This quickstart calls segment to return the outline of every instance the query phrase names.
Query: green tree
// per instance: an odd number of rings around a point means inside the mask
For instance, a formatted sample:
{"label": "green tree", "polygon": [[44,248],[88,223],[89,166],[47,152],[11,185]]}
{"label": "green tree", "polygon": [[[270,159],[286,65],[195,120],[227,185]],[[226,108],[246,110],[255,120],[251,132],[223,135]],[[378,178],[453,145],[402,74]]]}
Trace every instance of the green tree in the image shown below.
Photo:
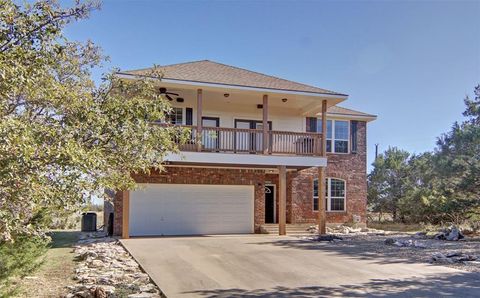
{"label": "green tree", "polygon": [[82,43],[67,40],[61,32],[68,24],[79,19],[87,18],[90,12],[99,6],[95,2],[76,3],[75,7],[64,9],[54,0],[43,0],[21,6],[12,0],[0,0],[0,216],[0,241],[11,241],[21,236],[41,234],[49,224],[49,218],[58,211],[71,212],[79,209],[91,195],[103,193],[103,189],[127,189],[136,186],[130,175],[134,172],[148,172],[152,167],[161,169],[164,155],[177,149],[172,140],[176,138],[182,140],[186,137],[186,132],[171,128],[165,128],[151,123],[163,119],[170,110],[169,105],[159,94],[156,86],[160,73],[152,72],[157,80],[122,81],[110,73],[98,88],[91,79],[90,71],[105,59],[100,50],[92,42]]}
{"label": "green tree", "polygon": [[399,149],[395,147],[391,147],[382,154],[379,155],[373,164],[374,168],[368,176],[368,201],[371,211],[383,213],[386,212],[391,213],[394,219],[398,220],[398,202],[404,195],[406,191],[405,186],[405,182],[408,176],[408,159],[410,155],[408,152]]}
{"label": "green tree", "polygon": [[391,147],[374,162],[374,168],[369,177],[368,201],[371,209],[377,212],[389,212],[393,214],[395,220],[400,220],[404,222],[424,222],[439,224],[447,222],[460,223],[466,220],[480,220],[480,85],[475,88],[475,99],[465,98],[466,111],[462,114],[467,118],[461,123],[455,123],[450,131],[442,135],[437,142],[436,151],[410,156],[407,152]]}
{"label": "green tree", "polygon": [[465,100],[466,109],[463,114],[467,119],[461,123],[455,123],[450,131],[441,136],[438,140],[435,154],[436,158],[435,162],[437,174],[441,180],[441,189],[453,202],[464,210],[463,214],[478,215],[478,208],[480,205],[480,84],[475,89],[475,98],[471,99],[467,96]]}

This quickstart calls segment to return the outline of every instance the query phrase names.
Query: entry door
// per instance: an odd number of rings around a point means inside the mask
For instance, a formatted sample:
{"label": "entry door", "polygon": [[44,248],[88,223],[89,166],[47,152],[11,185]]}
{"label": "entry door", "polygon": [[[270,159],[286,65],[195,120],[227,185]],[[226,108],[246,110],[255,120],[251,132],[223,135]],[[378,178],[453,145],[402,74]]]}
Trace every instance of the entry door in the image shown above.
{"label": "entry door", "polygon": [[[236,132],[236,149],[239,151],[247,151],[252,153],[259,152],[263,151],[263,132]],[[254,120],[235,120],[235,127],[242,129],[250,129],[263,130],[263,125],[262,121]],[[272,125],[271,121],[268,121],[269,130],[271,130]]]}
{"label": "entry door", "polygon": [[[238,132],[238,130],[235,134],[235,147],[236,151],[241,151],[239,152],[245,151],[250,152],[251,150],[251,136],[250,132]],[[235,123],[235,127],[241,129],[251,129],[251,125],[250,121],[238,120]]]}
{"label": "entry door", "polygon": [[[218,149],[219,147],[219,132],[206,129],[202,131],[202,139],[203,149],[207,150],[211,150]],[[219,118],[217,117],[202,117],[202,127],[219,127]]]}
{"label": "entry door", "polygon": [[275,187],[272,185],[266,185],[265,188],[265,223],[275,223]]}

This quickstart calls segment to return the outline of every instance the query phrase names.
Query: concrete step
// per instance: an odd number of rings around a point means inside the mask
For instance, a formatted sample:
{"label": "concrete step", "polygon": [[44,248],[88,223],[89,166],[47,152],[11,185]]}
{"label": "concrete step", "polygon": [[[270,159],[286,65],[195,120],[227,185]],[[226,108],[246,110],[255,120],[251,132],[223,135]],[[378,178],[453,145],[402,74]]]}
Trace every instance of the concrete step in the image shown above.
{"label": "concrete step", "polygon": [[[311,234],[307,229],[314,224],[287,224],[286,229],[287,235],[311,235]],[[266,225],[262,225],[262,229],[263,233],[275,235],[278,235],[279,228],[278,224],[264,224]]]}

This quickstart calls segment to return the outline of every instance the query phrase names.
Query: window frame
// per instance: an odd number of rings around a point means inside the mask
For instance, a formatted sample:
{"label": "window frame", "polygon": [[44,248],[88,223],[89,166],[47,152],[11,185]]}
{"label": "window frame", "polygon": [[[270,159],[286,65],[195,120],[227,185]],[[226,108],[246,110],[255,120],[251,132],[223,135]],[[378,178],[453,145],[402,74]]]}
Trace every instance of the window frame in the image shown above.
{"label": "window frame", "polygon": [[[346,208],[347,192],[347,183],[345,179],[338,178],[334,177],[327,177],[326,180],[326,192],[327,192],[325,197],[326,199],[326,212],[335,212],[342,213],[347,212]],[[331,195],[331,182],[332,180],[336,180],[343,181],[344,185],[344,196],[342,197],[332,197]],[[319,194],[318,183],[318,178],[313,179],[312,196],[312,209],[314,212],[318,212],[319,203],[319,199],[318,192]],[[331,198],[336,199],[343,199],[343,210],[331,210]],[[317,196],[315,196],[315,181],[317,181]],[[315,209],[315,200],[317,200],[317,209]]]}
{"label": "window frame", "polygon": [[172,110],[177,109],[181,109],[182,113],[182,119],[181,123],[174,123],[176,124],[171,123],[168,121],[165,122],[170,124],[177,125],[185,125],[186,121],[186,108],[184,107],[179,107],[171,106]]}
{"label": "window frame", "polygon": [[[350,120],[346,119],[327,119],[327,129],[328,127],[328,121],[331,121],[331,130],[332,128],[331,138],[326,137],[326,140],[331,142],[330,151],[326,151],[327,153],[342,154],[350,154],[351,152],[351,136],[350,138],[351,130],[351,125]],[[345,139],[337,139],[335,134],[335,130],[336,122],[338,121],[347,123],[347,138]],[[347,152],[335,152],[335,142],[336,140],[341,141],[346,141],[347,143]],[[316,130],[319,132],[323,131],[319,127],[322,123],[321,118],[317,118],[317,125]],[[328,130],[327,132],[327,137],[328,135]]]}

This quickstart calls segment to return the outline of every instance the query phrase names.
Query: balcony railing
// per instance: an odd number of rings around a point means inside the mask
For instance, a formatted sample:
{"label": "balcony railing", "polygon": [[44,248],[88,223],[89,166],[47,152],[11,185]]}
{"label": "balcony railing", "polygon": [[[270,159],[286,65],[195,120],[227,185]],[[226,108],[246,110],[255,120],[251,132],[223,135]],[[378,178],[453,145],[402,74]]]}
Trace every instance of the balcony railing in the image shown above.
{"label": "balcony railing", "polygon": [[321,142],[322,138],[321,133],[295,132],[285,131],[268,131],[265,145],[264,143],[263,130],[257,129],[245,129],[217,127],[202,127],[201,133],[198,135],[196,126],[182,126],[191,130],[190,137],[186,143],[180,145],[180,150],[185,151],[219,152],[230,153],[270,154],[277,155],[301,155],[314,156],[321,155]]}

